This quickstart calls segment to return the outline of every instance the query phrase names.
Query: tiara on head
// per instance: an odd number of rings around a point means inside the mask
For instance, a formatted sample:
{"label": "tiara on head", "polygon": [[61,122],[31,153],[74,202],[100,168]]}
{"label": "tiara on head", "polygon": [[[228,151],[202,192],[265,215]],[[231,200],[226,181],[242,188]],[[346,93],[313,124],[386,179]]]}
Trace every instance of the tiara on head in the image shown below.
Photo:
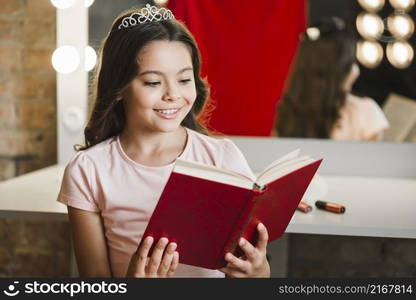
{"label": "tiara on head", "polygon": [[151,6],[148,4],[145,5],[147,6],[143,8],[138,12],[133,13],[129,16],[123,18],[120,25],[119,24],[118,29],[128,28],[130,27],[149,22],[156,22],[164,20],[176,19],[175,18],[171,10],[164,8],[159,8],[155,6]]}
{"label": "tiara on head", "polygon": [[306,33],[307,37],[312,41],[318,40],[321,36],[325,35],[334,34],[343,31],[347,30],[345,21],[338,17],[334,16],[329,18],[325,18],[316,23],[314,26],[307,28]]}

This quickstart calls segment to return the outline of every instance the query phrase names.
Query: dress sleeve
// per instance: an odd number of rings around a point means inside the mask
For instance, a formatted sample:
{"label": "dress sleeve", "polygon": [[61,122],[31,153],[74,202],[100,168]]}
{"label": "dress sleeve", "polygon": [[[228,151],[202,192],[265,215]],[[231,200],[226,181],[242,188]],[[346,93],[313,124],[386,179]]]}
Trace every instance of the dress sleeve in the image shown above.
{"label": "dress sleeve", "polygon": [[72,207],[84,210],[95,212],[100,211],[94,200],[93,193],[93,188],[91,184],[91,173],[92,167],[91,163],[85,155],[80,151],[68,164],[65,169],[60,191],[58,195],[57,201]]}
{"label": "dress sleeve", "polygon": [[256,178],[248,164],[246,159],[238,147],[234,143],[234,142],[229,139],[225,138],[223,141],[223,147],[222,162],[220,167],[226,169],[242,174],[254,180],[257,179]]}
{"label": "dress sleeve", "polygon": [[365,101],[362,101],[362,112],[361,116],[362,120],[362,138],[366,139],[380,133],[389,128],[389,124],[383,112],[376,102],[370,98],[365,98]]}

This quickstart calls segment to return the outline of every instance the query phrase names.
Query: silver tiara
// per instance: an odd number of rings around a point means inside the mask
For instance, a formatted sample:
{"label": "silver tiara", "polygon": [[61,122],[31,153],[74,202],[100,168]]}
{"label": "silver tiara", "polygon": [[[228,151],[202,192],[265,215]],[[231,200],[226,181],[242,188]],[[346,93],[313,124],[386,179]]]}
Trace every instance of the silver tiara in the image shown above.
{"label": "silver tiara", "polygon": [[175,18],[171,10],[164,8],[159,8],[156,6],[152,6],[146,3],[146,7],[142,8],[140,12],[136,12],[122,19],[121,23],[117,28],[120,29],[126,28],[149,22],[156,22],[164,20],[176,19]]}

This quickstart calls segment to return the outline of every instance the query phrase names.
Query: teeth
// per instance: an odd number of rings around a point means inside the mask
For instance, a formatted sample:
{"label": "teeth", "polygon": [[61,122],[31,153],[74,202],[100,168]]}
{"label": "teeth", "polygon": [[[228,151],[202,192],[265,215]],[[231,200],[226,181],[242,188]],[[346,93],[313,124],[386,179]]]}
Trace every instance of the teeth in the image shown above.
{"label": "teeth", "polygon": [[176,113],[179,109],[170,109],[168,110],[155,110],[157,111],[164,114],[172,114]]}

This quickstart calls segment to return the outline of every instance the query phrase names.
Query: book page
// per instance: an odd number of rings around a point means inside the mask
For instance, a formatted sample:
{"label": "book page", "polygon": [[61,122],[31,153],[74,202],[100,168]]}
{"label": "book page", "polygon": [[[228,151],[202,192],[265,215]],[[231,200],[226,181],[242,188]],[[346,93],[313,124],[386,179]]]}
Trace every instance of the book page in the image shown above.
{"label": "book page", "polygon": [[390,128],[386,130],[383,136],[383,141],[402,142],[406,140],[410,133],[412,129],[416,124],[416,100],[411,99],[395,94],[390,94],[388,98],[383,106],[383,112],[385,113],[386,117],[390,124]]}
{"label": "book page", "polygon": [[[227,184],[249,189],[260,188],[265,184],[287,174],[301,166],[300,164],[306,161],[310,162],[314,161],[308,156],[303,156],[299,157],[300,149],[296,149],[274,161],[259,174],[257,176],[256,182],[242,174],[232,171],[197,162],[178,159],[177,158],[173,172],[184,174],[195,177]],[[260,186],[255,188],[255,184]]]}
{"label": "book page", "polygon": [[300,150],[301,149],[297,149],[279,158],[270,164],[262,171],[257,175],[260,176],[265,173],[269,170],[277,166],[278,165],[290,160],[291,160],[299,156]]}
{"label": "book page", "polygon": [[416,121],[414,125],[407,136],[404,141],[407,142],[409,142],[416,143]]}
{"label": "book page", "polygon": [[179,159],[176,159],[175,166],[173,172],[179,173],[208,180],[214,181],[249,189],[253,188],[254,183],[251,178],[245,176],[239,173],[230,170],[224,169],[209,165],[206,165],[201,163]]}
{"label": "book page", "polygon": [[316,160],[311,158],[308,156],[302,156],[286,162],[274,168],[270,169],[266,172],[264,173],[258,178],[257,183],[258,185],[263,186],[298,169],[316,161]]}

